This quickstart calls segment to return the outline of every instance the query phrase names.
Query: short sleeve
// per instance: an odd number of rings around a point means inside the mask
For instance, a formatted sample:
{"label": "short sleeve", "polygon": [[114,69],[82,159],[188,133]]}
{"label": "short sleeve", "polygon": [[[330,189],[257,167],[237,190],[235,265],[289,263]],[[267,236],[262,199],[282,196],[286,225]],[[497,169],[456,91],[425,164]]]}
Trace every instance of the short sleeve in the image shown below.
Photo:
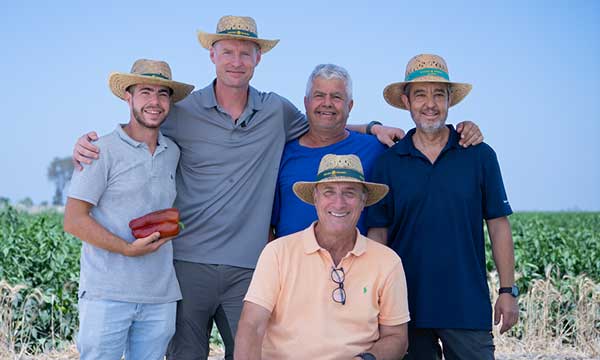
{"label": "short sleeve", "polygon": [[309,126],[305,115],[295,106],[288,100],[282,97],[281,97],[283,109],[283,114],[286,136],[286,143],[299,137],[308,131]]}
{"label": "short sleeve", "polygon": [[280,278],[280,272],[275,243],[271,242],[265,247],[260,256],[256,267],[248,290],[244,299],[245,300],[261,306],[270,311],[273,311],[281,289]]}
{"label": "short sleeve", "polygon": [[482,185],[483,217],[487,220],[510,215],[512,212],[503,183],[500,167],[497,158],[496,154],[492,148],[488,147],[489,151],[485,152],[483,162],[483,178],[484,180]]}
{"label": "short sleeve", "polygon": [[389,274],[382,289],[380,297],[380,305],[379,324],[387,326],[394,326],[406,323],[411,320],[410,319],[408,304],[406,281],[402,263],[400,259],[398,259],[398,263]]}
{"label": "short sleeve", "polygon": [[101,145],[97,144],[101,151],[101,156],[90,164],[82,164],[83,170],[79,171],[75,170],[72,176],[67,195],[69,197],[87,202],[95,206],[97,206],[102,195],[105,191],[108,184],[109,166],[108,166],[110,155],[106,149],[102,149]]}

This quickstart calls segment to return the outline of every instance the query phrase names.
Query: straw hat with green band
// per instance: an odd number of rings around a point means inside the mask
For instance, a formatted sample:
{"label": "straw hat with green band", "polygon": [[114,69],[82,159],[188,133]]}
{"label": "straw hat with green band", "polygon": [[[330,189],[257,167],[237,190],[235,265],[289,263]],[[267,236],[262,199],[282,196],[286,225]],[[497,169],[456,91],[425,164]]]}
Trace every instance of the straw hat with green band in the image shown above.
{"label": "straw hat with green band", "polygon": [[318,171],[316,181],[312,182],[307,182],[303,181],[297,182],[293,185],[293,190],[297,197],[309,204],[314,205],[314,199],[313,194],[315,186],[320,183],[335,182],[348,182],[361,183],[367,188],[368,192],[365,206],[369,206],[374,204],[381,200],[387,194],[389,189],[387,185],[375,183],[366,182],[364,176],[363,168],[360,159],[355,155],[339,155],[327,154],[321,160]]}
{"label": "straw hat with green band", "polygon": [[392,106],[407,110],[402,101],[400,96],[404,93],[405,85],[414,82],[433,82],[446,83],[450,84],[450,91],[451,93],[449,107],[455,105],[464,99],[471,90],[472,84],[451,82],[445,60],[440,56],[428,54],[422,54],[414,57],[410,60],[406,68],[405,77],[404,82],[397,82],[386,86],[383,93],[385,100]]}
{"label": "straw hat with green band", "polygon": [[245,40],[254,42],[259,46],[263,54],[272,49],[280,40],[268,40],[258,38],[257,26],[255,21],[252,17],[232,16],[223,16],[219,21],[217,25],[216,33],[210,33],[198,31],[198,40],[204,48],[209,49],[216,42],[224,39]]}
{"label": "straw hat with green band", "polygon": [[195,86],[174,81],[173,82],[170,67],[166,62],[162,61],[143,59],[139,59],[134,62],[130,73],[120,73],[114,72],[109,75],[109,86],[112,92],[118,97],[125,100],[125,93],[127,88],[132,85],[141,84],[158,85],[168,87],[173,91],[172,98],[173,102],[177,102],[189,95]]}

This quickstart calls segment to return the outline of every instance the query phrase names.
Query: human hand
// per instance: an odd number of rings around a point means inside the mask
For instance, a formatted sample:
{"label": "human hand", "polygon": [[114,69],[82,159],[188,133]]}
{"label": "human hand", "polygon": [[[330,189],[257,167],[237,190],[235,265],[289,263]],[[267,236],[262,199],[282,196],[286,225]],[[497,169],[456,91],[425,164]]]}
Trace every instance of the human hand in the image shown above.
{"label": "human hand", "polygon": [[473,145],[477,145],[483,142],[484,137],[479,128],[476,124],[470,121],[465,121],[457,124],[456,130],[460,134],[460,138],[459,145],[466,147]]}
{"label": "human hand", "polygon": [[385,126],[376,124],[371,127],[371,133],[376,136],[380,143],[387,145],[389,147],[393,146],[398,140],[402,139],[405,135],[405,131],[399,128]]}
{"label": "human hand", "polygon": [[132,257],[142,256],[153,252],[159,249],[162,245],[168,241],[172,240],[175,236],[171,237],[160,238],[160,234],[158,231],[153,233],[146,237],[137,239],[131,243],[128,243],[123,253],[124,255]]}
{"label": "human hand", "polygon": [[494,325],[499,325],[501,317],[502,319],[502,325],[500,329],[500,335],[507,331],[516,324],[519,316],[519,310],[517,302],[517,298],[514,297],[510,294],[504,293],[499,295],[494,307]]}
{"label": "human hand", "polygon": [[84,169],[80,163],[91,164],[93,160],[98,158],[99,148],[91,143],[99,139],[96,133],[92,131],[80,137],[76,143],[73,151],[72,160],[75,169],[80,170]]}

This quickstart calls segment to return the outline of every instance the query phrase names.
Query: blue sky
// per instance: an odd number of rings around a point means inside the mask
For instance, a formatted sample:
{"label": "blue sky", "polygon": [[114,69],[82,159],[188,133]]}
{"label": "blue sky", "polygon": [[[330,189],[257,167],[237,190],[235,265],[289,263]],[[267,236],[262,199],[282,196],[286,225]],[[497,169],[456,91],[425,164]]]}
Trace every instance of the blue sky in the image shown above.
{"label": "blue sky", "polygon": [[29,195],[36,203],[51,200],[54,189],[46,177],[47,166],[55,156],[68,156],[77,137],[92,129],[102,134],[112,131],[118,122],[128,122],[128,107],[108,90],[107,77],[111,71],[128,71],[136,58],[164,59],[171,64],[175,79],[203,87],[214,78],[214,67],[196,39],[196,30],[213,31],[220,16],[228,14],[253,16],[257,20],[260,37],[281,40],[280,44],[262,58],[251,84],[260,90],[277,92],[301,107],[309,71],[318,63],[335,63],[348,69],[353,78],[355,103],[349,123],[364,123],[375,120],[406,129],[414,127],[409,113],[388,106],[381,94],[386,85],[403,79],[406,62],[418,53],[436,53],[447,59],[451,80],[473,83],[473,91],[464,101],[449,111],[449,123],[469,119],[478,123],[488,142],[497,152],[509,196],[514,210],[600,210],[600,112],[596,93],[600,79],[600,1],[504,1],[489,5],[474,1],[415,2],[411,1],[335,2],[307,0],[290,2],[276,1],[180,1],[136,1],[66,2],[9,2],[0,6],[0,36],[3,85],[0,89],[6,143],[0,157],[0,195],[17,201]]}

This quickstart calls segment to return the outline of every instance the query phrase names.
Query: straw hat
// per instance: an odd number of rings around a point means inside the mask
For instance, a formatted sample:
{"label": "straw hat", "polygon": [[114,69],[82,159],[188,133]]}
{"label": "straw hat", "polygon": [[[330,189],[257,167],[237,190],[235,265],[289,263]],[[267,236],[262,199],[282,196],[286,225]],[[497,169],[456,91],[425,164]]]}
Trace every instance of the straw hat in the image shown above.
{"label": "straw hat", "polygon": [[171,70],[167,62],[162,61],[143,59],[139,59],[134,62],[130,73],[122,73],[114,72],[109,75],[109,86],[112,92],[118,97],[125,100],[125,93],[127,88],[132,85],[139,84],[161,85],[169,88],[173,90],[172,98],[173,102],[178,102],[190,94],[195,86],[178,82],[172,80]]}
{"label": "straw hat", "polygon": [[263,54],[272,49],[280,40],[268,40],[258,38],[258,35],[256,23],[254,19],[250,17],[234,16],[222,16],[217,25],[216,34],[198,31],[198,40],[204,48],[208,49],[217,41],[225,39],[244,40],[251,41],[258,44]]}
{"label": "straw hat", "polygon": [[381,200],[387,194],[389,189],[387,185],[375,183],[365,182],[363,168],[360,159],[355,155],[341,155],[327,154],[321,160],[318,171],[317,177],[317,181],[311,182],[307,182],[301,181],[294,183],[293,188],[295,195],[303,201],[314,206],[314,201],[313,192],[316,184],[331,182],[347,182],[360,183],[366,186],[368,193],[365,206],[369,206],[374,204]]}
{"label": "straw hat", "polygon": [[422,54],[414,57],[410,60],[406,68],[405,77],[405,81],[393,83],[387,86],[384,90],[383,94],[386,101],[392,106],[406,110],[407,109],[402,102],[401,97],[404,92],[405,85],[414,82],[437,82],[450,84],[450,90],[451,94],[449,107],[454,106],[466,97],[471,90],[472,84],[451,82],[449,78],[447,65],[444,59],[438,55]]}

